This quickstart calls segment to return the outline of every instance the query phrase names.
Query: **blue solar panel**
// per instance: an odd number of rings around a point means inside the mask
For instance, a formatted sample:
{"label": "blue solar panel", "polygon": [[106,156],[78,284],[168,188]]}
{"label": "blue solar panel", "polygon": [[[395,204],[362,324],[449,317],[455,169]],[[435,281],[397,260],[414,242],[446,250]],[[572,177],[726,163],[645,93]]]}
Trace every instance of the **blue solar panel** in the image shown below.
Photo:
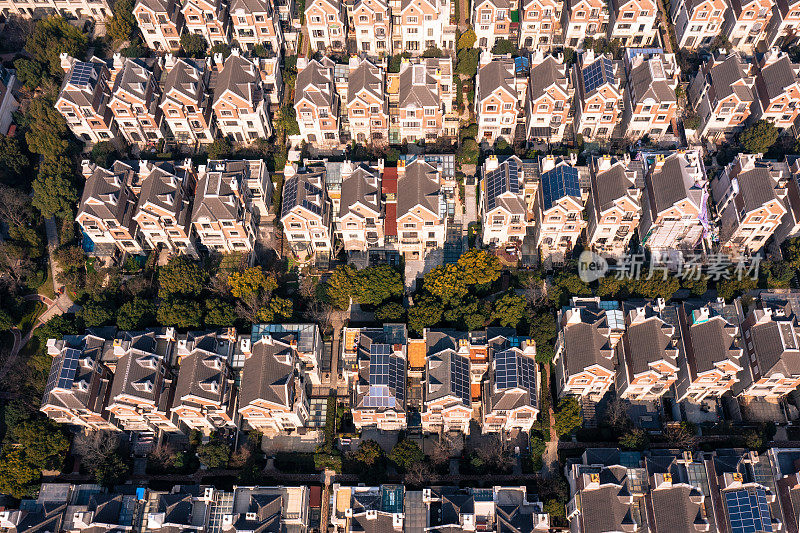
{"label": "blue solar panel", "polygon": [[515,159],[509,159],[505,161],[496,169],[487,173],[485,177],[486,183],[486,205],[487,211],[494,209],[496,205],[496,200],[499,195],[508,192],[519,194],[520,190],[519,183],[519,162]]}
{"label": "blue solar panel", "polygon": [[752,488],[727,492],[725,496],[731,533],[769,533],[773,532],[769,507],[764,489],[760,488]]}
{"label": "blue solar panel", "polygon": [[499,390],[503,390],[517,388],[525,390],[529,393],[529,401],[530,405],[535,406],[537,401],[536,386],[536,365],[533,358],[523,355],[514,350],[505,350],[497,352],[494,356],[495,364],[495,387]]}
{"label": "blue solar panel", "polygon": [[369,391],[363,402],[366,407],[403,407],[405,399],[405,359],[392,354],[391,346],[387,344],[371,344],[370,349],[369,378]]}
{"label": "blue solar panel", "polygon": [[451,389],[452,393],[459,397],[467,406],[471,402],[470,379],[469,362],[468,358],[454,354],[451,356]]}
{"label": "blue solar panel", "polygon": [[613,79],[613,64],[611,60],[607,58],[601,58],[584,68],[582,72],[585,92],[589,93],[605,83]]}
{"label": "blue solar panel", "polygon": [[541,181],[540,185],[542,189],[544,208],[546,210],[550,209],[556,201],[566,196],[573,196],[580,199],[581,195],[578,170],[568,165],[558,165],[557,167],[541,175]]}
{"label": "blue solar panel", "polygon": [[286,216],[296,203],[298,177],[292,177],[284,183],[283,191],[283,195],[282,216]]}
{"label": "blue solar panel", "polygon": [[70,83],[77,86],[86,86],[88,85],[94,71],[94,66],[92,63],[84,62],[76,62],[73,67],[72,73],[70,77]]}
{"label": "blue solar panel", "polygon": [[73,348],[66,348],[54,359],[43,396],[43,401],[46,401],[50,393],[56,388],[68,390],[72,388],[82,352]]}

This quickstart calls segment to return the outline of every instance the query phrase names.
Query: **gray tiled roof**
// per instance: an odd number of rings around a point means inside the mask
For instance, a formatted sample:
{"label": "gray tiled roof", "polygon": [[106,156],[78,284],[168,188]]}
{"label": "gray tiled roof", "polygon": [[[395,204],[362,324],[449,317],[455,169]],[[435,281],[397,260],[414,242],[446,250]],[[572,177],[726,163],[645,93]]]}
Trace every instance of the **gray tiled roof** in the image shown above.
{"label": "gray tiled roof", "polygon": [[380,101],[384,101],[383,78],[383,74],[381,69],[377,67],[369,61],[365,59],[360,63],[358,67],[349,74],[348,81],[348,103],[354,102],[360,92],[365,90]]}
{"label": "gray tiled roof", "polygon": [[341,193],[339,217],[346,215],[350,211],[350,207],[359,203],[380,214],[380,191],[378,187],[371,182],[378,172],[361,164],[355,171],[342,182]]}
{"label": "gray tiled roof", "polygon": [[565,66],[556,60],[554,56],[548,55],[542,62],[532,67],[530,71],[529,92],[532,99],[536,99],[543,94],[548,87],[555,83],[559,85],[567,85],[567,78],[565,72]]}
{"label": "gray tiled roof", "polygon": [[[663,66],[660,58],[654,58],[643,62],[637,66],[633,68],[629,76],[629,83],[632,90],[632,98],[635,103],[640,103],[649,98],[659,103],[674,102],[678,101],[674,91],[663,76]],[[659,75],[654,71],[658,69],[662,70]]]}
{"label": "gray tiled roof", "polygon": [[179,368],[173,408],[181,404],[185,396],[192,395],[218,403],[223,401],[227,387],[228,369],[226,360],[218,354],[196,348],[188,355],[182,358]]}
{"label": "gray tiled roof", "polygon": [[626,196],[629,188],[635,186],[628,177],[626,173],[625,166],[622,162],[618,162],[612,165],[610,169],[598,172],[592,175],[592,193],[599,212],[609,208],[617,200]]}
{"label": "gray tiled roof", "polygon": [[770,175],[770,168],[763,166],[757,166],[751,170],[739,173],[736,177],[739,184],[739,193],[736,201],[737,205],[741,210],[742,206],[747,213],[760,208],[769,202],[777,198],[775,191],[775,183]]}
{"label": "gray tiled roof", "polygon": [[[232,178],[226,173],[212,170],[207,167],[205,172],[201,172],[196,189],[192,218],[192,222],[198,222],[201,217],[208,217],[211,221],[228,220],[239,220],[241,204],[236,192],[232,187]],[[237,189],[243,183],[236,181]]]}
{"label": "gray tiled roof", "polygon": [[759,83],[759,88],[763,90],[763,95],[768,102],[782,95],[786,88],[798,81],[794,68],[788,56],[783,56],[778,60],[766,66],[761,69],[761,74],[758,79]]}
{"label": "gray tiled roof", "polygon": [[687,174],[685,157],[680,154],[672,154],[664,160],[663,167],[659,170],[654,169],[649,175],[647,181],[657,213],[661,213],[683,199],[688,198],[699,207],[701,192],[699,188],[694,188],[694,180]]}
{"label": "gray tiled roof", "polygon": [[399,107],[403,108],[415,105],[419,107],[438,107],[440,103],[438,85],[436,78],[429,72],[429,63],[423,62],[418,64],[404,63],[401,68],[399,79]]}
{"label": "gray tiled roof", "polygon": [[650,307],[646,307],[646,313],[650,316],[642,321],[629,324],[623,338],[625,350],[625,360],[631,378],[635,375],[648,371],[650,364],[664,359],[675,366],[677,353],[670,345],[671,341],[669,325],[665,324],[653,311]]}
{"label": "gray tiled roof", "polygon": [[176,92],[191,101],[200,103],[203,98],[203,93],[205,89],[204,84],[203,74],[205,66],[204,64],[188,58],[178,58],[174,66],[165,73],[163,78],[164,82],[164,87],[162,99],[162,105],[166,100],[170,98],[170,93]]}
{"label": "gray tiled roof", "polygon": [[267,337],[263,337],[252,346],[252,353],[244,363],[240,393],[240,405],[245,406],[257,400],[263,400],[291,408],[291,402],[294,373],[297,353],[289,344],[275,340],[267,343]]}
{"label": "gray tiled roof", "polygon": [[223,67],[217,77],[214,92],[214,102],[215,106],[223,97],[228,90],[248,102],[253,108],[257,108],[264,95],[259,83],[259,76],[255,66],[249,60],[234,53],[225,60]]}
{"label": "gray tiled roof", "polygon": [[689,331],[691,346],[691,356],[696,372],[700,373],[708,371],[714,368],[715,363],[730,359],[732,353],[736,353],[734,342],[735,328],[720,316],[715,316],[704,322],[691,325]]}
{"label": "gray tiled roof", "polygon": [[319,107],[334,107],[335,94],[333,78],[333,71],[334,63],[329,58],[325,57],[320,61],[314,60],[310,61],[306,67],[297,74],[294,104],[298,104],[303,98],[306,98]]}
{"label": "gray tiled roof", "polygon": [[569,376],[582,372],[588,367],[596,364],[609,370],[614,370],[613,354],[608,337],[608,324],[606,315],[604,310],[593,311],[585,308],[578,308],[576,312],[581,313],[581,321],[576,323],[566,325],[563,332],[566,353],[564,355],[565,366]]}
{"label": "gray tiled roof", "polygon": [[417,159],[405,167],[405,171],[398,181],[397,206],[397,216],[399,217],[409,212],[417,205],[421,205],[438,215],[439,211],[439,202],[440,186],[436,169],[424,161]]}
{"label": "gray tiled roof", "polygon": [[513,59],[507,58],[497,58],[482,67],[478,70],[478,93],[476,96],[479,102],[482,101],[499,89],[503,89],[512,95],[517,95],[514,86],[514,64]]}
{"label": "gray tiled roof", "polygon": [[702,531],[706,521],[703,514],[703,506],[700,502],[702,495],[697,488],[681,484],[671,487],[652,490],[648,497],[652,510],[654,522],[653,527],[653,533],[671,533],[681,531]]}

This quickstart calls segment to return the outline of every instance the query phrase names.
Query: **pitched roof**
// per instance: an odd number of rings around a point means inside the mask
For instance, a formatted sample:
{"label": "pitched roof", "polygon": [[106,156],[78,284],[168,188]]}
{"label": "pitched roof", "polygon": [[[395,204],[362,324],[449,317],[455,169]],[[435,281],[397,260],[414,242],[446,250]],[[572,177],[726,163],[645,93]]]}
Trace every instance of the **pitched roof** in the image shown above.
{"label": "pitched roof", "polygon": [[635,185],[628,177],[624,163],[620,162],[616,162],[607,170],[598,172],[592,175],[592,194],[596,205],[599,211],[603,211],[612,206],[615,201],[626,196],[629,188]]}
{"label": "pitched roof", "polygon": [[59,97],[81,107],[99,107],[101,102],[102,93],[95,94],[98,85],[102,83],[104,72],[107,72],[107,66],[98,60],[89,62],[73,60],[72,65],[64,77],[61,87]]}
{"label": "pitched roof", "polygon": [[[701,373],[713,369],[716,363],[730,359],[733,355],[738,353],[738,349],[734,346],[735,328],[721,316],[714,316],[707,320],[692,324],[689,329],[690,349],[687,354],[687,359],[690,359],[697,373]],[[734,360],[734,361],[737,365],[739,360]]]}
{"label": "pitched roof", "polygon": [[124,163],[116,161],[109,170],[96,165],[86,180],[80,204],[79,211],[89,214],[102,220],[114,220],[122,227],[132,229],[132,219],[135,213],[137,198],[130,186],[135,169]]}
{"label": "pitched roof", "polygon": [[758,78],[759,88],[763,89],[763,93],[768,102],[784,94],[787,87],[798,82],[793,66],[788,56],[784,56],[776,61],[766,66],[761,69],[761,74]]}
{"label": "pitched roof", "polygon": [[739,83],[747,77],[742,60],[738,54],[735,53],[730,55],[722,62],[713,66],[710,72],[710,87],[714,92],[716,99],[719,100],[735,93],[739,99],[745,102],[751,102],[755,99],[751,87]]}
{"label": "pitched roof", "polygon": [[496,169],[485,173],[484,177],[485,197],[485,209],[487,213],[495,208],[498,204],[504,206],[512,213],[526,213],[526,207],[521,194],[522,184],[522,162],[517,156],[511,156],[498,165]]}
{"label": "pitched roof", "polygon": [[364,58],[355,70],[351,71],[348,78],[348,104],[353,102],[359,95],[363,91],[367,91],[375,98],[382,102],[384,101],[383,71]]}
{"label": "pitched roof", "polygon": [[238,10],[242,10],[246,13],[266,13],[271,12],[271,5],[265,0],[232,0],[230,10],[232,13]]}
{"label": "pitched roof", "polygon": [[[153,78],[152,67],[146,63],[144,59],[131,58],[127,58],[124,63],[122,69],[115,78],[112,93],[115,97],[119,96],[118,90],[124,91],[129,93],[138,99],[147,102],[147,87]],[[157,104],[157,97],[153,99]]]}
{"label": "pitched roof", "polygon": [[296,350],[286,342],[275,340],[268,336],[263,336],[259,341],[252,345],[252,354],[246,359],[242,372],[242,380],[240,394],[240,406],[244,407],[257,400],[262,400],[284,406],[288,409],[292,409],[292,403],[295,372],[295,366],[297,359]]}
{"label": "pitched roof", "polygon": [[[677,350],[671,346],[671,339],[672,327],[661,319],[653,310],[651,306],[645,306],[643,310],[643,316],[633,318],[623,337],[623,345],[625,349],[625,362],[631,378],[650,369],[650,364],[661,360],[665,360],[676,366]],[[635,314],[640,311],[635,310],[630,313]]]}
{"label": "pitched roof", "polygon": [[172,214],[176,218],[178,225],[184,226],[190,217],[189,206],[189,199],[185,197],[183,186],[183,180],[165,168],[158,166],[154,166],[151,171],[142,181],[137,210],[142,208],[149,203]]}
{"label": "pitched roof", "polygon": [[700,208],[701,190],[695,186],[694,179],[687,173],[685,156],[678,154],[671,154],[664,161],[660,169],[654,166],[648,176],[646,182],[656,209],[656,213],[660,213],[682,200],[687,198]]}
{"label": "pitched roof", "polygon": [[[621,501],[621,492],[627,493],[624,488],[612,484],[602,486],[598,489],[581,491],[581,512],[583,528],[581,533],[603,533],[609,531],[635,531],[635,522],[632,505]],[[604,467],[604,471],[609,470]]]}
{"label": "pitched roof", "polygon": [[403,108],[411,106],[424,107],[438,107],[440,102],[438,82],[429,69],[430,62],[423,62],[418,64],[406,63],[402,64],[399,77],[399,106]]}
{"label": "pitched roof", "polygon": [[[774,317],[758,321],[750,329],[757,362],[762,376],[769,376],[774,373],[781,373],[785,376],[800,375],[800,346],[798,346],[798,338],[796,325],[793,318]],[[754,317],[763,317],[764,310],[754,310]]]}
{"label": "pitched roof", "polygon": [[411,211],[416,205],[421,205],[438,215],[439,211],[439,200],[440,188],[438,172],[434,167],[420,159],[418,159],[405,166],[405,170],[398,180],[397,205],[397,216],[400,217]]}
{"label": "pitched roof", "polygon": [[296,174],[285,181],[283,189],[283,198],[281,216],[286,217],[294,207],[302,207],[318,215],[326,221],[330,212],[325,189],[325,169]]}
{"label": "pitched roof", "polygon": [[164,82],[164,87],[161,106],[168,100],[173,98],[172,94],[175,93],[190,101],[199,103],[203,100],[204,84],[203,74],[205,66],[203,63],[187,58],[178,58],[174,66],[166,72],[163,78]]}
{"label": "pitched roof", "polygon": [[702,494],[697,488],[684,484],[678,484],[670,487],[651,490],[648,496],[649,503],[652,510],[654,533],[670,533],[680,531],[702,531],[703,527],[695,527],[705,525]]}
{"label": "pitched roof", "polygon": [[342,181],[339,217],[341,218],[351,211],[349,209],[357,203],[361,204],[375,212],[380,214],[380,191],[377,185],[377,171],[363,165],[359,165],[352,174]]}
{"label": "pitched roof", "polygon": [[548,55],[542,62],[534,66],[530,70],[529,91],[532,99],[535,100],[544,93],[547,88],[554,84],[562,86],[566,86],[568,83],[564,64],[560,62],[552,55]]}
{"label": "pitched roof", "polygon": [[507,58],[497,58],[478,69],[478,93],[476,96],[479,102],[483,100],[500,89],[507,91],[512,96],[517,95],[514,86],[515,79],[514,72],[514,64],[513,59]]}
{"label": "pitched roof", "polygon": [[747,213],[760,208],[770,201],[777,199],[775,188],[776,185],[772,178],[768,166],[757,166],[750,170],[737,174],[736,178],[739,185],[739,194],[736,195],[736,202],[738,208],[743,208]]}
{"label": "pitched roof", "polygon": [[632,100],[638,104],[649,98],[659,103],[672,102],[677,102],[676,94],[667,81],[663,63],[660,57],[655,57],[648,60],[644,60],[632,69],[629,75],[629,83],[632,90]]}
{"label": "pitched roof", "polygon": [[579,174],[577,169],[567,164],[558,164],[551,170],[541,173],[540,178],[540,187],[542,192],[543,210],[549,210],[559,199],[569,196],[576,198],[580,201],[581,196]]}
{"label": "pitched roof", "polygon": [[173,408],[182,404],[184,396],[191,395],[206,399],[212,402],[219,403],[224,402],[224,394],[227,387],[226,382],[229,373],[226,359],[218,354],[196,347],[190,354],[182,358],[179,367]]}
{"label": "pitched roof", "polygon": [[579,313],[580,320],[573,323],[568,322],[563,328],[565,350],[564,357],[564,363],[569,376],[582,372],[589,366],[598,365],[609,370],[614,370],[613,354],[608,336],[608,321],[604,310],[591,310],[584,308],[577,308],[570,311],[570,313]]}
{"label": "pitched roof", "polygon": [[321,61],[315,60],[310,61],[306,67],[297,74],[294,104],[297,105],[301,100],[306,99],[312,102],[315,106],[322,107],[333,107],[335,102],[335,92],[333,78],[334,62],[325,56]]}
{"label": "pitched roof", "polygon": [[233,52],[225,61],[223,66],[216,79],[216,84],[214,88],[214,105],[218,104],[223,98],[226,92],[229,91],[246,101],[255,109],[263,99],[263,92],[259,84],[260,78],[256,68],[249,60]]}
{"label": "pitched roof", "polygon": [[454,396],[461,399],[464,406],[471,407],[470,382],[470,364],[469,357],[457,354],[453,349],[448,349],[429,356],[426,363],[427,373],[427,382],[424,389],[424,401],[428,403],[447,396]]}
{"label": "pitched roof", "polygon": [[195,197],[192,215],[192,222],[198,222],[201,218],[206,217],[212,221],[227,220],[240,220],[240,211],[243,205],[238,195],[239,189],[243,184],[236,172],[232,175],[224,170],[218,170],[207,165],[205,172],[201,172],[195,192]]}

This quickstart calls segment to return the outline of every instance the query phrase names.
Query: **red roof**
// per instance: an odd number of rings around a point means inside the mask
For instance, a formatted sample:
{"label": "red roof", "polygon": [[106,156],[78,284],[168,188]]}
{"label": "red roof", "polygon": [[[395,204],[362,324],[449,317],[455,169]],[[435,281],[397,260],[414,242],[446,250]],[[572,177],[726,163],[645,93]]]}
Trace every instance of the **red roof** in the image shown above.
{"label": "red roof", "polygon": [[309,506],[312,508],[317,508],[321,507],[321,493],[322,489],[321,486],[316,485],[312,485],[308,488],[310,489],[309,498]]}
{"label": "red roof", "polygon": [[383,194],[397,194],[397,189],[398,173],[396,167],[386,167],[383,172],[382,183],[382,190]]}

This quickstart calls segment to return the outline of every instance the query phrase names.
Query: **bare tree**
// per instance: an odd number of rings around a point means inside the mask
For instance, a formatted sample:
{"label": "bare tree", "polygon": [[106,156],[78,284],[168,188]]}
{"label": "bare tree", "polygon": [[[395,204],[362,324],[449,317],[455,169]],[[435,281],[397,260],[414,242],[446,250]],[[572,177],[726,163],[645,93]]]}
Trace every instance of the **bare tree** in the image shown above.
{"label": "bare tree", "polygon": [[684,422],[679,424],[674,424],[668,427],[664,433],[664,435],[671,446],[675,448],[684,449],[693,449],[697,443],[697,438],[695,428],[690,424]]}
{"label": "bare tree", "polygon": [[117,433],[109,431],[80,432],[74,439],[73,444],[75,450],[82,458],[84,464],[98,464],[115,452],[118,448],[120,443],[120,439]]}
{"label": "bare tree", "polygon": [[609,424],[615,428],[620,429],[624,429],[629,423],[629,418],[628,413],[629,405],[623,400],[617,397],[608,403],[606,410],[606,418]]}
{"label": "bare tree", "polygon": [[492,466],[499,471],[507,471],[513,467],[514,459],[512,456],[510,443],[501,438],[499,435],[492,435],[476,449],[477,456],[485,463]]}
{"label": "bare tree", "polygon": [[436,466],[442,466],[448,463],[453,455],[454,447],[450,438],[443,434],[442,433],[437,441],[430,455],[431,462]]}
{"label": "bare tree", "polygon": [[30,197],[13,188],[0,184],[0,218],[4,221],[11,227],[17,227],[26,225],[31,215],[31,204]]}
{"label": "bare tree", "polygon": [[536,307],[542,304],[545,300],[547,296],[546,282],[537,275],[529,275],[524,282],[524,296],[527,301],[532,307]]}
{"label": "bare tree", "polygon": [[433,474],[429,466],[425,462],[420,462],[412,465],[404,477],[405,484],[420,486],[428,482]]}

